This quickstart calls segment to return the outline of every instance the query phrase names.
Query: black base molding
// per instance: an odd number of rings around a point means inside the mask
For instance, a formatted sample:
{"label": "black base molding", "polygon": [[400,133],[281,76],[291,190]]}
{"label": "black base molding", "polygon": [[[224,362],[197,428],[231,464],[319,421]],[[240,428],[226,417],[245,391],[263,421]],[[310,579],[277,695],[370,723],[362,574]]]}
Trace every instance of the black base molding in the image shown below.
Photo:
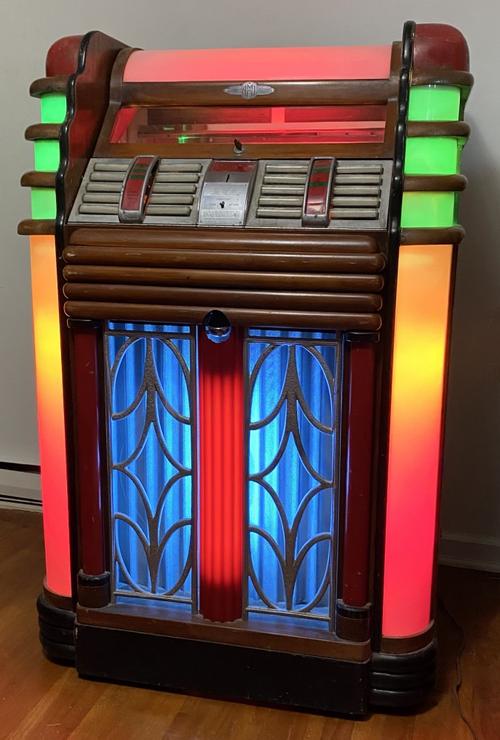
{"label": "black base molding", "polygon": [[84,677],[137,684],[192,694],[362,717],[371,709],[409,709],[422,704],[434,686],[436,671],[436,641],[415,652],[403,654],[377,653],[367,662],[341,661],[318,656],[303,655],[190,639],[79,624],[76,631],[74,612],[56,607],[42,593],[37,602],[41,642],[45,656],[56,663],[75,663],[79,674]]}
{"label": "black base molding", "polygon": [[56,663],[75,664],[75,612],[61,609],[51,604],[43,594],[38,597],[37,606],[39,621],[39,635],[45,656]]}
{"label": "black base molding", "polygon": [[437,645],[434,639],[429,645],[415,652],[403,654],[374,654],[370,667],[370,705],[375,708],[387,708],[404,709],[417,706],[425,700],[435,684],[436,672],[436,661]]}
{"label": "black base molding", "polygon": [[80,676],[147,685],[180,692],[236,700],[360,716],[368,711],[368,663],[358,663],[224,644],[105,628],[79,624],[77,631],[77,668]]}

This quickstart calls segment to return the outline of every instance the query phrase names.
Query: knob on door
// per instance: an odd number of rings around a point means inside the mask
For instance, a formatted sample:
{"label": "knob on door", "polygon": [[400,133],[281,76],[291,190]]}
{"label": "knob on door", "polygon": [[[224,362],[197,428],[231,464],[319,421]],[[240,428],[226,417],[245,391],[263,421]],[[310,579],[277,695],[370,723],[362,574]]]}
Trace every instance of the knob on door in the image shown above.
{"label": "knob on door", "polygon": [[203,327],[207,337],[213,342],[217,344],[223,343],[229,339],[231,335],[232,328],[229,320],[225,314],[218,310],[213,310],[207,313],[203,321]]}

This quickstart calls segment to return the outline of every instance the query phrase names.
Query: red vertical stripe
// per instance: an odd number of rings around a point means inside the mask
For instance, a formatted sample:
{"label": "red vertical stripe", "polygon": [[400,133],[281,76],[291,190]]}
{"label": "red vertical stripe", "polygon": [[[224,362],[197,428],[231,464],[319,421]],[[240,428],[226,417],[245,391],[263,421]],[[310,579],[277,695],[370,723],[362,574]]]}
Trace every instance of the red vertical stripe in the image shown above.
{"label": "red vertical stripe", "polygon": [[97,331],[92,328],[73,328],[73,344],[74,404],[77,449],[76,460],[76,471],[78,487],[78,500],[80,531],[80,558],[82,571],[88,575],[101,575],[105,570],[103,513],[100,471],[100,454],[99,381],[97,351]]}
{"label": "red vertical stripe", "polygon": [[230,621],[240,618],[242,614],[243,544],[243,503],[244,479],[243,456],[244,424],[243,361],[243,337],[241,331],[233,329],[230,340],[221,344],[212,343],[201,331],[198,344],[199,398],[199,427],[200,535],[200,610],[204,617],[216,621]]}
{"label": "red vertical stripe", "polygon": [[368,579],[369,562],[371,490],[373,423],[375,349],[372,343],[360,344],[353,342],[348,344],[348,404],[345,517],[344,530],[342,599],[346,605],[363,608],[369,600]]}

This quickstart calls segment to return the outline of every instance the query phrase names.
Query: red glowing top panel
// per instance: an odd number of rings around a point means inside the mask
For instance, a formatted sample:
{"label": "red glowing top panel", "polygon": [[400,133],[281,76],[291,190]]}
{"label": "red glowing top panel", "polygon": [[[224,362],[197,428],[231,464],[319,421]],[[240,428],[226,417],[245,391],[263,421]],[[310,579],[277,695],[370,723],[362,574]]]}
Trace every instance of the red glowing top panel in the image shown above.
{"label": "red glowing top panel", "polygon": [[314,47],[192,50],[138,51],[132,53],[126,65],[123,82],[175,82],[260,81],[264,80],[277,81],[380,79],[386,79],[390,76],[391,46],[368,46],[364,47]]}

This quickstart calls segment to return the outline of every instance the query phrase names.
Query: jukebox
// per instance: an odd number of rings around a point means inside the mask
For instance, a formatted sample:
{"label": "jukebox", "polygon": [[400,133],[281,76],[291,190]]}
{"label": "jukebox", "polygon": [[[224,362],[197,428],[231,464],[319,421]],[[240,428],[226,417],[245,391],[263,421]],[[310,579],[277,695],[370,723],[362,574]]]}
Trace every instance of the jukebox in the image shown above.
{"label": "jukebox", "polygon": [[47,579],[38,602],[41,642],[48,658],[74,662],[81,676],[356,715],[375,707],[403,707],[418,704],[432,685],[436,660],[433,593],[444,403],[455,255],[464,232],[456,221],[458,196],[467,181],[459,172],[460,154],[469,132],[462,115],[471,84],[466,41],[454,27],[406,23],[402,43],[376,47],[146,51],[131,48],[99,32],[60,39],[48,51],[45,77],[34,82],[30,92],[41,100],[41,121],[25,132],[35,147],[35,170],[24,175],[21,183],[32,188],[32,219],[21,222],[19,232],[30,237],[36,370]]}

